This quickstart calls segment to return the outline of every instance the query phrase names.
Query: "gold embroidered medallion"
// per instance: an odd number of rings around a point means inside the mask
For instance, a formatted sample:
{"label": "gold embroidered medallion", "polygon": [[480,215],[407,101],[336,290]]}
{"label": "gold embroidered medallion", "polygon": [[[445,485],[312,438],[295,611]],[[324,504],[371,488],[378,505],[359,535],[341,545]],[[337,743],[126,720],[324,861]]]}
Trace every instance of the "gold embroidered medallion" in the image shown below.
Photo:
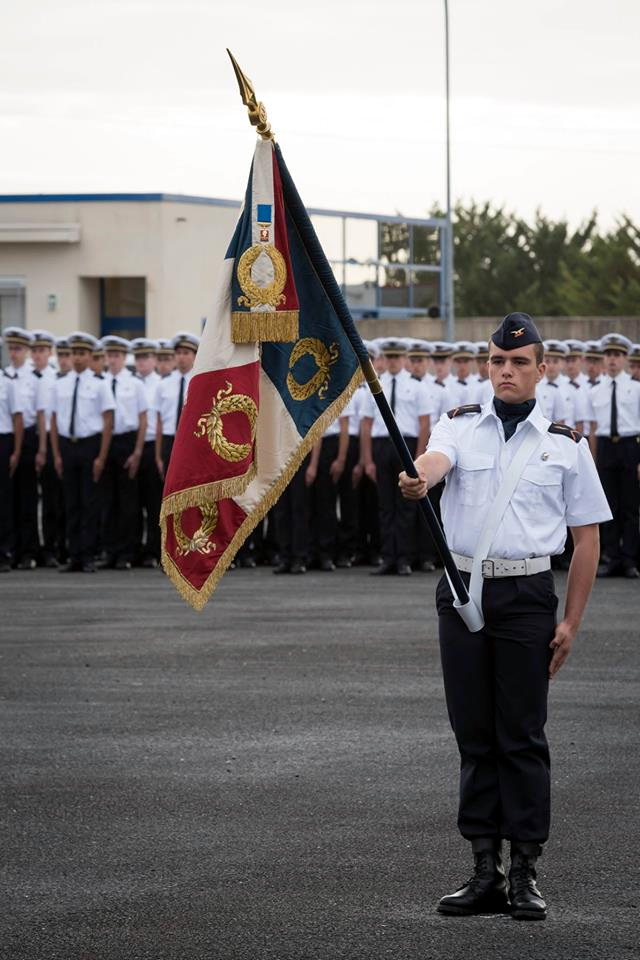
{"label": "gold embroidered medallion", "polygon": [[[238,263],[237,272],[238,282],[243,292],[243,296],[238,297],[238,306],[247,306],[251,309],[259,307],[276,307],[286,302],[286,298],[283,292],[287,278],[287,270],[284,258],[274,245],[269,243],[259,243],[251,246],[243,253]],[[273,267],[274,279],[264,287],[259,286],[253,279],[252,274],[253,265],[262,253],[268,257]]]}
{"label": "gold embroidered medallion", "polygon": [[[317,392],[320,399],[324,399],[329,386],[330,374],[330,366],[338,360],[339,354],[337,343],[333,342],[329,348],[320,340],[316,338],[303,338],[297,342],[292,350],[289,361],[289,372],[287,376],[287,386],[293,399],[297,401],[305,401]],[[312,355],[317,365],[316,373],[304,384],[298,383],[291,372],[297,361],[305,355]]]}
{"label": "gold embroidered medallion", "polygon": [[[251,451],[257,427],[258,409],[252,398],[243,394],[232,394],[232,384],[227,380],[225,388],[221,388],[212,400],[212,407],[210,411],[200,416],[197,422],[198,429],[194,433],[194,437],[202,437],[206,435],[213,452],[228,462],[238,462],[245,459]],[[225,437],[223,429],[223,416],[235,412],[243,413],[249,421],[251,432],[251,443],[236,443],[229,440]]]}

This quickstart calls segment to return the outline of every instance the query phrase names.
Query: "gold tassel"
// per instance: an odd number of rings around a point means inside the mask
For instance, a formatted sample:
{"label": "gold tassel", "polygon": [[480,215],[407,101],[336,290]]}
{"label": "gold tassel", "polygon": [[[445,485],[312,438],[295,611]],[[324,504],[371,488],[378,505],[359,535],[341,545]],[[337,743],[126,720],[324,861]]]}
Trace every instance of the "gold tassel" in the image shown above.
{"label": "gold tassel", "polygon": [[196,611],[202,611],[217,585],[233,560],[238,550],[276,502],[299,468],[306,455],[340,414],[356,390],[363,381],[362,370],[358,368],[345,390],[316,421],[299,446],[295,450],[279,478],[266,492],[252,512],[246,517],[200,590],[195,589],[183,576],[173,561],[166,548],[166,532],[167,518],[161,519],[162,541],[162,567],[184,600]]}
{"label": "gold tassel", "polygon": [[256,475],[257,468],[254,450],[254,460],[246,473],[241,476],[227,478],[195,486],[183,491],[178,491],[164,498],[162,503],[160,517],[161,521],[171,514],[183,511],[191,507],[199,507],[213,500],[219,500],[226,499],[241,495]]}
{"label": "gold tassel", "polygon": [[299,311],[295,310],[287,311],[261,312],[240,311],[231,313],[231,336],[232,342],[237,344],[259,342],[294,342],[298,340],[299,334]]}

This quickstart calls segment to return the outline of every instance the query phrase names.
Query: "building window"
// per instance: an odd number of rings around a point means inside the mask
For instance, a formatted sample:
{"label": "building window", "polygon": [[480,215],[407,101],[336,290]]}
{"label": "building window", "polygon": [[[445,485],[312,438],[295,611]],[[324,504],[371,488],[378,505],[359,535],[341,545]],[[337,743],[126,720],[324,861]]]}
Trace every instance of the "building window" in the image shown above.
{"label": "building window", "polygon": [[129,339],[145,335],[146,329],[146,277],[111,277],[100,279],[100,335],[118,335]]}

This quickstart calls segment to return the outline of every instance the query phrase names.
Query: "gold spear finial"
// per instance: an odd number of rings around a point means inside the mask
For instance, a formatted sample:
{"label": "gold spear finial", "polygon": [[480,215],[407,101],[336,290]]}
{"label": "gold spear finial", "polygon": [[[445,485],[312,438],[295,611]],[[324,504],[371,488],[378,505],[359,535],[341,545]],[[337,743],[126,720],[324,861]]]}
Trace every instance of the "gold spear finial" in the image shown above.
{"label": "gold spear finial", "polygon": [[274,140],[274,134],[268,121],[265,107],[263,103],[257,100],[252,82],[243,72],[227,47],[227,52],[231,60],[238,83],[241,97],[243,102],[248,108],[249,119],[251,124],[256,127],[258,133],[263,140]]}

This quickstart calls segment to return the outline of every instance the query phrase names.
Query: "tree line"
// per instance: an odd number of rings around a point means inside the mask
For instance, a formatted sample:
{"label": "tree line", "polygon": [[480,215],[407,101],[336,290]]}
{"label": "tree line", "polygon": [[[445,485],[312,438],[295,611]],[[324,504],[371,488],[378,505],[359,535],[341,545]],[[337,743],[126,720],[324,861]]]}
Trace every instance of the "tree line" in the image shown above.
{"label": "tree line", "polygon": [[[607,316],[640,314],[640,230],[625,213],[620,215],[612,227],[603,231],[599,226],[596,212],[574,229],[564,220],[552,220],[538,210],[532,222],[489,202],[483,204],[472,201],[468,205],[457,203],[454,212],[455,307],[457,316],[495,316],[518,308],[540,316]],[[439,250],[437,233],[416,227],[411,231],[403,224],[381,224],[379,253],[392,264],[407,263],[410,254],[414,263],[439,263]],[[400,283],[405,272],[400,266],[394,271]],[[433,209],[431,216],[443,216],[442,210]],[[387,280],[393,282],[394,270],[389,270]]]}

